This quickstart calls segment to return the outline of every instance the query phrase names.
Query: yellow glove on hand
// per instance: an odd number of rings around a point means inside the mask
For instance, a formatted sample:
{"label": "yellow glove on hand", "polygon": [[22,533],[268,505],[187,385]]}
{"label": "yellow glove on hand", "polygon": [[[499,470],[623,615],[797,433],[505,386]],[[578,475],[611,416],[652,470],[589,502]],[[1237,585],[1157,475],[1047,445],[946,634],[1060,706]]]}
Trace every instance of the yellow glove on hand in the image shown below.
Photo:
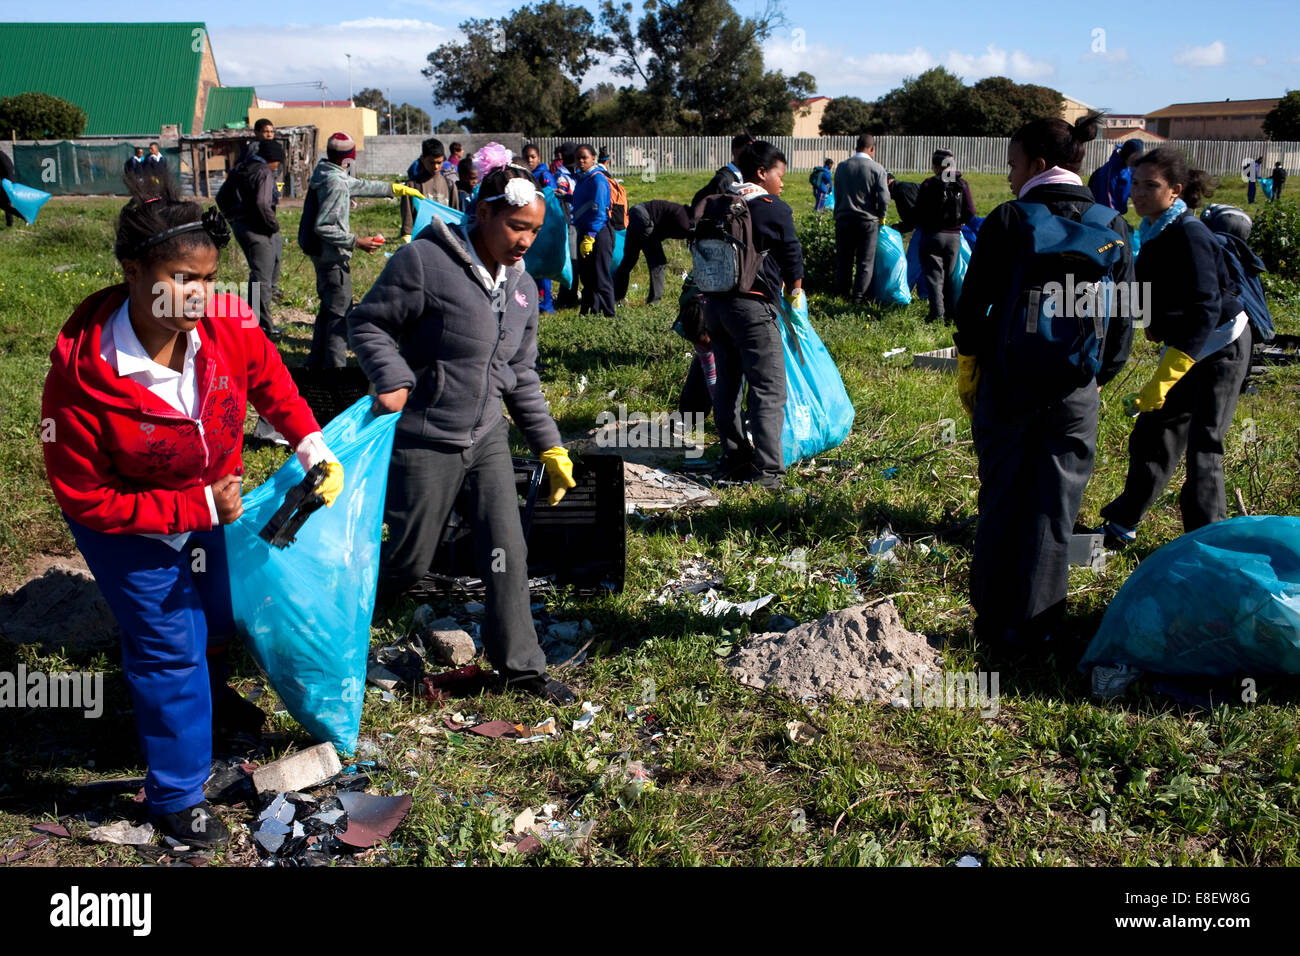
{"label": "yellow glove on hand", "polygon": [[975,402],[980,375],[976,355],[964,355],[959,353],[957,358],[958,364],[958,391],[960,400],[968,416],[973,417]]}
{"label": "yellow glove on hand", "polygon": [[586,236],[579,243],[579,253],[580,257],[585,257],[593,253],[595,240],[594,237]]}
{"label": "yellow glove on hand", "polygon": [[803,288],[795,289],[793,294],[789,299],[791,311],[798,311],[802,309],[806,309],[806,297]]}
{"label": "yellow glove on hand", "polygon": [[556,446],[542,453],[540,458],[544,465],[550,487],[548,502],[551,506],[558,504],[564,497],[568,489],[576,486],[576,482],[572,476],[573,466],[567,450],[562,447]]}
{"label": "yellow glove on hand", "polygon": [[1168,346],[1163,352],[1155,375],[1138,393],[1134,404],[1139,412],[1149,412],[1161,409],[1169,391],[1194,365],[1195,360],[1180,350]]}
{"label": "yellow glove on hand", "polygon": [[337,462],[326,462],[326,475],[316,490],[323,499],[326,506],[330,508],[343,490],[344,474],[342,466]]}
{"label": "yellow glove on hand", "polygon": [[407,197],[424,199],[425,197],[422,191],[408,186],[403,183],[392,183],[392,190],[395,197]]}

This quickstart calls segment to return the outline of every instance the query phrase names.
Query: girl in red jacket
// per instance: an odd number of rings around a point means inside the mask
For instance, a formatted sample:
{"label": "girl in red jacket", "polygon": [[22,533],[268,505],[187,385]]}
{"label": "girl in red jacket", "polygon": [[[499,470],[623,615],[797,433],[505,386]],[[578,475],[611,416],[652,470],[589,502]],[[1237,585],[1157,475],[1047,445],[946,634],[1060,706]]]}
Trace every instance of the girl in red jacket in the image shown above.
{"label": "girl in red jacket", "polygon": [[115,249],[126,281],[95,293],[81,303],[59,334],[42,400],[42,435],[48,478],[70,529],[122,631],[124,672],[132,694],[140,743],[148,765],[145,792],[151,820],[162,832],[190,845],[217,845],[230,835],[202,797],[210,769],[213,718],[260,728],[261,713],[226,686],[218,665],[209,683],[209,654],[223,651],[234,631],[223,530],[241,515],[242,440],[248,400],[295,445],[305,468],[321,460],[332,462],[326,497],[331,503],[342,487],[342,469],[323,443],[318,424],[247,304],[235,295],[212,295],[221,251],[230,232],[219,212],[180,199],[168,181],[156,197],[135,193],[118,219]]}

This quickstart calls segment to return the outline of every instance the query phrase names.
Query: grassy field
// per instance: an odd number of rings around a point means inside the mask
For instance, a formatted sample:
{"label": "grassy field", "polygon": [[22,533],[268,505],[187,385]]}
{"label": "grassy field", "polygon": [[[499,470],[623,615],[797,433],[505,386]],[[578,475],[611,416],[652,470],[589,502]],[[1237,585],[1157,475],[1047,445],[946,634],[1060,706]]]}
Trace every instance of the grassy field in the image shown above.
{"label": "grassy field", "polygon": [[[1145,689],[1116,705],[1094,706],[1075,664],[1109,600],[1141,558],[1182,531],[1176,501],[1181,469],[1143,527],[1140,543],[1101,572],[1073,569],[1068,622],[1048,660],[991,659],[972,645],[967,587],[977,484],[969,428],[950,376],[910,369],[910,352],[951,345],[948,330],[924,323],[924,302],[893,310],[863,309],[814,293],[810,315],[839,365],[857,412],[853,434],[835,454],[855,467],[838,472],[792,471],[786,494],[726,488],[719,507],[691,514],[629,520],[627,588],[622,595],[591,601],[548,595],[546,611],[559,620],[591,620],[596,638],[586,662],[559,675],[603,710],[588,733],[568,730],[576,708],[561,715],[562,735],[534,746],[416,730],[426,705],[368,695],[362,735],[388,734],[374,783],[414,792],[415,810],[375,862],[513,864],[521,858],[498,851],[497,821],[549,802],[596,825],[582,852],[551,843],[534,861],[573,864],[943,865],[970,851],[995,864],[1300,865],[1300,760],[1294,687],[1260,682],[1258,702],[1244,706],[1234,688],[1214,710],[1187,710]],[[74,550],[44,479],[37,430],[40,392],[56,332],[81,298],[113,280],[110,228],[120,200],[52,200],[37,227],[0,232],[0,494],[0,587],[20,584],[33,557]],[[901,710],[835,703],[809,711],[787,699],[742,688],[722,668],[727,649],[771,612],[804,621],[858,601],[847,571],[868,600],[893,594],[907,626],[944,641],[947,668],[1000,671],[1002,696],[996,718],[983,719],[973,710]],[[565,312],[542,319],[542,384],[566,439],[592,428],[597,414],[620,402],[648,411],[673,409],[690,350],[670,331],[678,279],[671,276],[664,304],[628,306],[613,320]],[[0,752],[0,848],[34,820],[66,811],[69,784],[141,772],[115,656],[40,655],[35,648],[0,644],[0,667],[104,669],[114,691],[104,717],[90,723],[32,710],[6,719],[16,728]],[[1225,465],[1230,502],[1238,489],[1252,513],[1300,514],[1300,368],[1279,370],[1240,404]],[[1144,342],[1104,398],[1097,463],[1080,519],[1090,522],[1123,484],[1128,427],[1118,399],[1154,369],[1156,348]],[[779,597],[750,624],[702,617],[689,607],[650,600],[694,558],[722,568],[733,601],[775,592]],[[284,271],[287,362],[300,362],[310,337],[314,286],[309,261],[287,243]],[[457,702],[453,710],[536,723],[553,711],[537,701],[505,695]],[[605,783],[608,769],[626,760],[645,762],[655,785],[630,804]],[[629,199],[687,199],[705,176],[678,175],[647,183],[628,178]],[[354,231],[398,232],[394,201],[366,201],[353,216]],[[908,543],[897,561],[874,570],[865,545],[887,524]],[[53,852],[61,863],[135,858],[118,848],[87,848],[63,840]],[[971,176],[980,215],[1010,197],[1003,177]],[[812,215],[805,171],[794,171],[785,194],[799,218]],[[285,453],[260,449],[247,455],[247,473],[256,482],[280,464]],[[353,276],[359,299],[383,266],[384,258],[356,255]],[[813,744],[792,744],[782,730],[791,719],[809,720],[825,733]],[[624,718],[626,706],[641,704],[649,680],[655,690],[654,724]],[[1300,302],[1273,302],[1280,331],[1300,332]],[[405,636],[412,605],[372,635],[377,644]],[[279,747],[307,741],[288,718],[273,718]],[[222,279],[243,278],[243,258],[234,248],[224,256]],[[807,571],[788,571],[777,562],[795,548],[807,548]],[[1214,199],[1244,204],[1244,185],[1231,181]],[[645,265],[634,274],[629,303],[644,301]],[[281,227],[295,235],[298,210],[285,208]],[[678,245],[669,258],[679,276],[689,259]],[[957,442],[940,440],[944,419],[956,421]],[[216,861],[248,862],[248,853],[226,851]],[[243,687],[258,678],[245,660]]]}

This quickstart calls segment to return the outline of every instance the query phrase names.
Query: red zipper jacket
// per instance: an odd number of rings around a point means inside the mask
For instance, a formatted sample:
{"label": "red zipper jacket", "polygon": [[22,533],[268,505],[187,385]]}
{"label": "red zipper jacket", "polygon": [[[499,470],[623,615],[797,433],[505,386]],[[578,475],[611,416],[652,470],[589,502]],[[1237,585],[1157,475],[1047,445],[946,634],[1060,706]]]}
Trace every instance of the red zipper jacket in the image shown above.
{"label": "red zipper jacket", "polygon": [[201,414],[192,420],[130,378],[122,377],[100,356],[102,330],[128,296],[125,284],[97,291],[80,304],[59,335],[43,394],[41,434],[48,478],[60,507],[69,517],[97,531],[112,533],[175,533],[203,530],[213,527],[204,488],[226,474],[242,474],[242,445],[248,400],[294,445],[320,428],[280,358],[242,298],[226,294],[209,297],[206,314],[197,327],[202,345],[195,357]]}

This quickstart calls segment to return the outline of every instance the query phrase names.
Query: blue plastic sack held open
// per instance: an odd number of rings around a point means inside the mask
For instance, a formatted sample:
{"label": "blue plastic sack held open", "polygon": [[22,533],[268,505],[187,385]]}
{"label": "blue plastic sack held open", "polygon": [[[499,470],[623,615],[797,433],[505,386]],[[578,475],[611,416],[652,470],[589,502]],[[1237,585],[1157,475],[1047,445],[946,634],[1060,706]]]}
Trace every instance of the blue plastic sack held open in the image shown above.
{"label": "blue plastic sack held open", "polygon": [[416,236],[431,223],[435,216],[449,225],[459,225],[465,222],[467,217],[465,213],[430,199],[414,198],[415,214],[411,235]]}
{"label": "blue plastic sack held open", "polygon": [[1096,665],[1126,664],[1156,674],[1214,676],[1300,674],[1300,517],[1246,516],[1209,525],[1175,539],[1148,556],[1118,590],[1079,666],[1084,672]]}
{"label": "blue plastic sack held open", "polygon": [[29,224],[34,224],[43,205],[51,198],[51,194],[7,179],[2,179],[0,185],[14,210]]}
{"label": "blue plastic sack held open", "polygon": [[324,440],[344,467],[344,489],[331,508],[321,508],[306,519],[293,544],[281,551],[261,540],[257,534],[284,501],[285,494],[305,476],[296,456],[243,498],[244,515],[226,528],[234,619],[248,649],[291,714],[316,740],[332,742],[344,755],[354,750],[359,732],[379,562],[384,500],[397,414],[375,416],[371,411],[372,399],[367,395],[323,427]]}
{"label": "blue plastic sack held open", "polygon": [[626,236],[626,229],[614,230],[614,242],[610,269],[611,275],[617,272],[624,257]]}
{"label": "blue plastic sack held open", "polygon": [[569,227],[564,208],[554,187],[546,187],[542,191],[545,198],[546,208],[542,229],[525,255],[525,269],[536,280],[549,279],[561,281],[568,286],[573,285],[571,252],[569,244]]}
{"label": "blue plastic sack held open", "polygon": [[886,305],[907,305],[912,301],[907,280],[907,262],[901,235],[891,227],[883,225],[879,229],[871,288],[871,294],[874,299]]}
{"label": "blue plastic sack held open", "polygon": [[800,297],[801,305],[796,308],[787,299],[782,302],[782,323],[787,392],[782,431],[783,460],[787,468],[800,460],[820,454],[842,444],[851,431],[855,413],[836,364],[809,321],[806,297]]}

